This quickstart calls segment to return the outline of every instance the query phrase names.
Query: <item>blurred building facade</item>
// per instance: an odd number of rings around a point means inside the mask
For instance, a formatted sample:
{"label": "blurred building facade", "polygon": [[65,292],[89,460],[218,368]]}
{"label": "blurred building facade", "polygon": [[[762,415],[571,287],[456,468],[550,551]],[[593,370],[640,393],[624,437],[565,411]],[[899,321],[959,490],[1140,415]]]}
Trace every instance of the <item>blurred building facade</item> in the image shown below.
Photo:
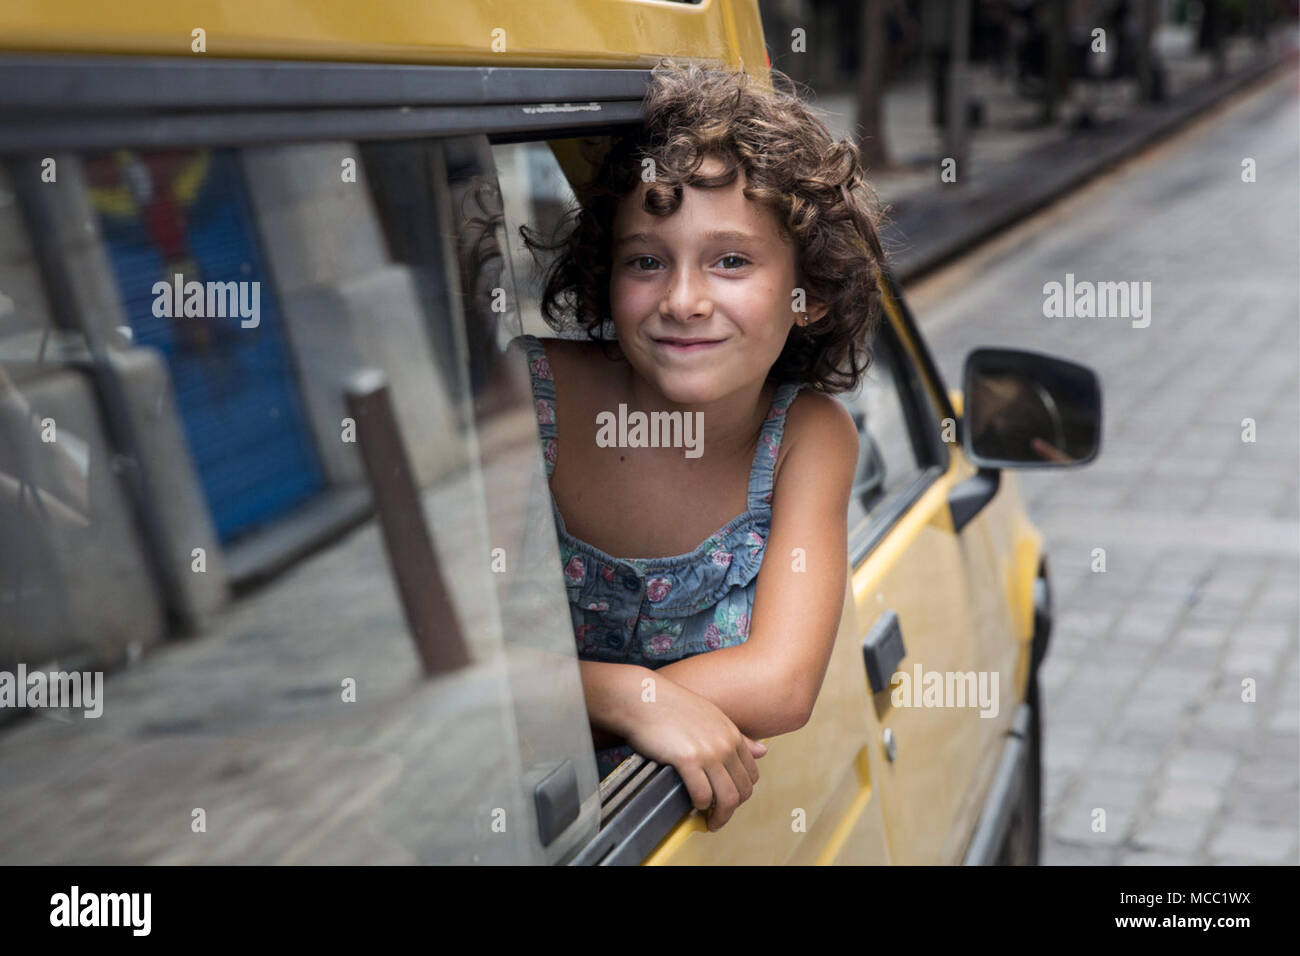
{"label": "blurred building facade", "polygon": [[[365,368],[384,372],[408,457],[421,487],[461,464],[462,450],[447,438],[454,411],[433,350],[433,337],[411,268],[393,260],[357,144],[337,143],[254,148],[56,155],[52,166],[12,161],[0,177],[0,492],[5,514],[0,584],[7,607],[0,615],[0,668],[19,660],[116,661],[162,639],[169,629],[194,630],[230,600],[232,584],[277,566],[368,512],[368,493],[343,394],[351,378]],[[256,282],[257,317],[161,315],[155,283],[190,282],[242,283],[245,296]]]}

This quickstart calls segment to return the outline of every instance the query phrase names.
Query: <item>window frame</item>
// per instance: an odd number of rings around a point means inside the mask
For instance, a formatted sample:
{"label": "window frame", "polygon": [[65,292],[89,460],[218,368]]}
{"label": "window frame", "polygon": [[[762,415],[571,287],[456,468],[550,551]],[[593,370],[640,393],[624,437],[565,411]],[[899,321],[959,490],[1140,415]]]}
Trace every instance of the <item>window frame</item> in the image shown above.
{"label": "window frame", "polygon": [[360,140],[487,135],[491,137],[555,138],[583,135],[639,122],[650,71],[626,69],[448,66],[141,56],[6,54],[0,55],[0,153],[15,153],[38,149],[92,150],[131,147],[237,146],[346,138]]}

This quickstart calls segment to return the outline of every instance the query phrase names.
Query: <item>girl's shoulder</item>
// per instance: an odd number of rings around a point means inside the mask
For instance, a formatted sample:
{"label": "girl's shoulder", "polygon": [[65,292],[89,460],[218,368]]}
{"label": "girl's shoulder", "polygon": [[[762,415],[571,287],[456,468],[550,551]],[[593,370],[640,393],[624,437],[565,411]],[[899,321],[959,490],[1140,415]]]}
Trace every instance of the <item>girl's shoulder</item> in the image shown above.
{"label": "girl's shoulder", "polygon": [[841,430],[846,423],[856,432],[856,428],[850,411],[844,402],[829,394],[806,385],[798,390],[786,413],[786,434],[825,427],[835,429],[837,421]]}
{"label": "girl's shoulder", "polygon": [[774,473],[774,481],[779,475],[781,467],[791,454],[800,454],[801,447],[811,453],[851,454],[856,461],[858,446],[857,426],[848,407],[834,396],[810,387],[800,388],[786,412],[781,445]]}

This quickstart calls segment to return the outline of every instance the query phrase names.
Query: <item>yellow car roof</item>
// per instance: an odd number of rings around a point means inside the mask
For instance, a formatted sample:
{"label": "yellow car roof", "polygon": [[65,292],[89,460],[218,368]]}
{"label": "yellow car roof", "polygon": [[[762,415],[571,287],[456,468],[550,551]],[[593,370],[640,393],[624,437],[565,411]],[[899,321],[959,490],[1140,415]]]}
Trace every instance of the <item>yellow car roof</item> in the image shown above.
{"label": "yellow car roof", "polygon": [[[542,3],[535,0],[364,0],[146,0],[114,5],[100,0],[9,0],[0,6],[0,50],[17,51],[323,60],[485,66],[648,68],[659,56],[706,59],[766,76],[767,64],[757,0],[565,0],[561,3]],[[205,53],[194,53],[194,30],[202,29]]]}

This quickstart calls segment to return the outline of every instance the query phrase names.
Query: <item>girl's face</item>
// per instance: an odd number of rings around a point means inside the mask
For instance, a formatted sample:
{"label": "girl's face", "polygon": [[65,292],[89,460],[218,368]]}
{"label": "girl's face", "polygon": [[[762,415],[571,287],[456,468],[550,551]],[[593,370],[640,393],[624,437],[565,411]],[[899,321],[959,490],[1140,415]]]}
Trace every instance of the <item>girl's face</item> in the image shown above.
{"label": "girl's face", "polygon": [[[689,405],[713,403],[763,380],[779,356],[798,315],[791,309],[796,277],[794,245],[782,237],[775,213],[743,196],[744,170],[730,186],[705,189],[685,186],[679,210],[666,217],[653,216],[642,208],[645,184],[623,199],[614,218],[610,296],[619,345],[635,371],[671,402]],[[724,168],[718,159],[708,158],[700,172],[713,176]],[[810,320],[822,317],[826,307],[809,300],[806,304]]]}

